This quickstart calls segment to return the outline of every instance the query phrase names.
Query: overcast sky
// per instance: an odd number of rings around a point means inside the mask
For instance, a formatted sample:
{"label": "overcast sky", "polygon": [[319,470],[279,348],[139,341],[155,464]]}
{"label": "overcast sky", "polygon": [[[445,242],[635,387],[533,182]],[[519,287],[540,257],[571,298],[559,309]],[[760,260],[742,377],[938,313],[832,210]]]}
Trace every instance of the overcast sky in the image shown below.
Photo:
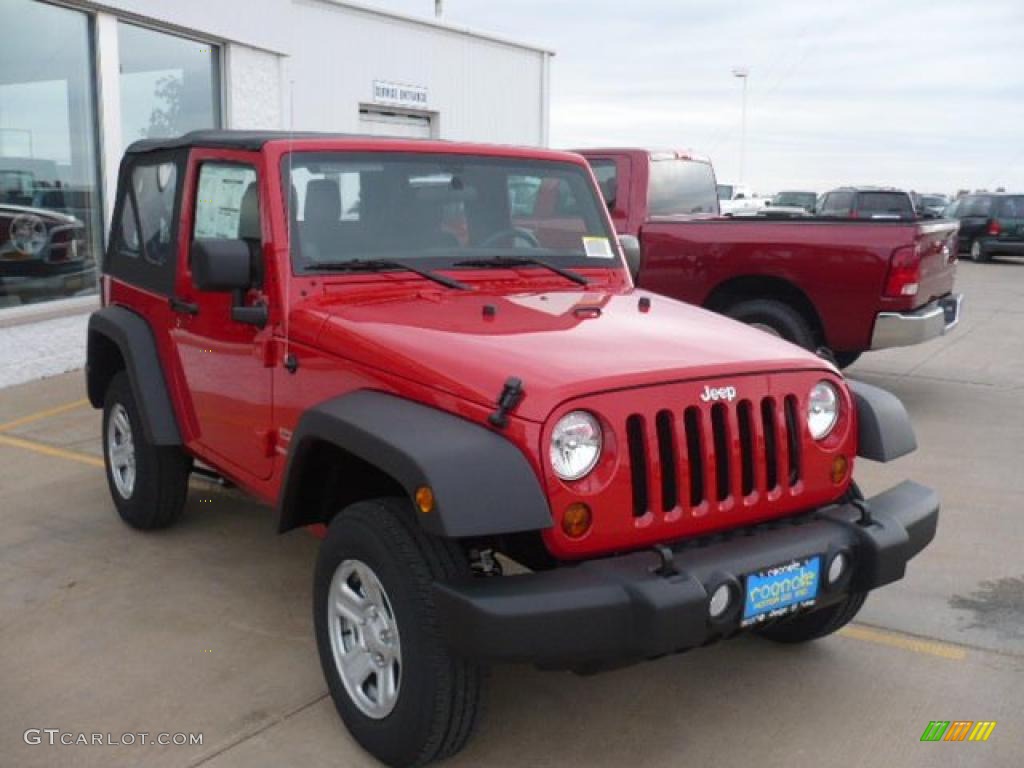
{"label": "overcast sky", "polygon": [[[720,180],[736,181],[739,172],[741,82],[730,74],[734,66],[750,67],[745,180],[761,193],[788,188],[824,189],[841,184],[886,184],[926,191],[954,192],[958,189],[1001,186],[1024,192],[1024,0],[833,0],[824,4],[801,0],[443,0],[446,21],[545,45],[556,50],[552,71],[551,144],[560,147],[612,144],[692,149],[713,159]],[[432,16],[434,0],[363,0],[370,4],[417,15]]]}

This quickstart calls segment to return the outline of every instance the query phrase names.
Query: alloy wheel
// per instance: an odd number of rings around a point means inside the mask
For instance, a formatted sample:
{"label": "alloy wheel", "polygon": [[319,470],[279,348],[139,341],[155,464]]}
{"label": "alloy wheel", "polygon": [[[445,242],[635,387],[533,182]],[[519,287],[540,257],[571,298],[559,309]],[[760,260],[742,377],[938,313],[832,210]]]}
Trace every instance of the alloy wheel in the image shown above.
{"label": "alloy wheel", "polygon": [[118,403],[112,407],[108,420],[107,435],[107,444],[109,463],[109,470],[118,493],[126,500],[131,498],[134,492],[136,477],[136,454],[131,424],[127,411],[122,404]]}
{"label": "alloy wheel", "polygon": [[402,661],[400,638],[391,602],[380,580],[369,566],[359,560],[347,559],[340,563],[332,579],[328,601],[328,629],[335,665],[342,683],[351,700],[362,713],[373,719],[381,719],[389,715],[396,705],[401,685]]}

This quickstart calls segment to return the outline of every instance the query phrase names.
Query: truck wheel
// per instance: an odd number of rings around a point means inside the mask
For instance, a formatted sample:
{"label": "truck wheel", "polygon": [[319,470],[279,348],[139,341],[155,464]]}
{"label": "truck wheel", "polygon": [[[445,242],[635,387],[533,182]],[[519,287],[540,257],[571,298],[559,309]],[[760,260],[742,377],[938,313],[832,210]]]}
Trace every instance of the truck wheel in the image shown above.
{"label": "truck wheel", "polygon": [[759,299],[740,302],[728,308],[725,312],[727,316],[773,334],[804,348],[812,351],[817,347],[813,332],[801,314],[787,304],[774,300]]}
{"label": "truck wheel", "polygon": [[469,739],[481,710],[484,676],[483,668],[451,653],[441,639],[431,588],[433,581],[472,574],[463,552],[453,542],[426,534],[417,524],[407,500],[389,498],[360,502],[347,507],[332,520],[318,556],[314,580],[314,623],[321,665],[335,706],[352,736],[373,756],[392,767],[420,765],[456,754]]}
{"label": "truck wheel", "polygon": [[839,603],[817,610],[811,613],[797,616],[757,630],[758,634],[776,642],[791,644],[806,642],[832,634],[850,622],[860,610],[866,600],[866,593],[852,593]]}
{"label": "truck wheel", "polygon": [[976,263],[982,263],[990,261],[990,255],[986,253],[982,243],[979,239],[975,239],[971,243],[969,251],[970,259]]}
{"label": "truck wheel", "polygon": [[147,530],[168,527],[180,517],[185,505],[192,459],[178,447],[155,446],[148,443],[126,371],[121,371],[114,376],[105,394],[103,421],[103,437],[104,459],[110,492],[120,517],[132,527]]}
{"label": "truck wheel", "polygon": [[861,356],[863,352],[857,351],[852,352],[833,352],[837,365],[840,369],[844,369],[855,363]]}

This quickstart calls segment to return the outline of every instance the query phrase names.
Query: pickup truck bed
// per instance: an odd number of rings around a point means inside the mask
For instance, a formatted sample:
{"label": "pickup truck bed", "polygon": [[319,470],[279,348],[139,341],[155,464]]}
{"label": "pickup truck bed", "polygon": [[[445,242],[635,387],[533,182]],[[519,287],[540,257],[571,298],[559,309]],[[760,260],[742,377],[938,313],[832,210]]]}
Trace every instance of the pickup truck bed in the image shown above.
{"label": "pickup truck bed", "polygon": [[[947,243],[955,235],[956,225],[947,221],[923,222],[806,219],[768,220],[753,218],[711,218],[680,220],[664,218],[646,222],[639,229],[643,255],[639,275],[640,286],[698,305],[722,310],[739,295],[748,296],[755,286],[803,294],[817,315],[823,343],[840,352],[871,349],[878,313],[908,313],[952,293],[955,274],[955,258]],[[920,254],[920,274],[916,295],[892,297],[884,295],[894,251],[916,249]]]}

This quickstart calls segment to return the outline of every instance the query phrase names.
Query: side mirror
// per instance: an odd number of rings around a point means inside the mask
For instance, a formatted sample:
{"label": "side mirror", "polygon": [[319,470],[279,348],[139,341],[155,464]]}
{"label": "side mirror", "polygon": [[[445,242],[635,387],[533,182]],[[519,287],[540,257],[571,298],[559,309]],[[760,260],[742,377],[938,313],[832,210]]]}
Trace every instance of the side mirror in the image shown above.
{"label": "side mirror", "polygon": [[246,241],[239,239],[202,239],[193,241],[191,253],[191,268],[194,286],[202,291],[213,292],[227,292],[248,290],[253,284],[253,261],[250,247]]}
{"label": "side mirror", "polygon": [[248,242],[241,239],[216,238],[192,241],[191,266],[193,282],[197,290],[211,292],[230,292],[234,294],[231,310],[231,319],[237,322],[262,328],[266,326],[269,316],[267,305],[259,301],[250,306],[245,304],[246,292],[259,282],[257,275],[258,263]]}
{"label": "side mirror", "polygon": [[619,235],[619,243],[625,257],[628,269],[634,281],[638,279],[641,263],[641,249],[639,239],[635,236],[627,234]]}

